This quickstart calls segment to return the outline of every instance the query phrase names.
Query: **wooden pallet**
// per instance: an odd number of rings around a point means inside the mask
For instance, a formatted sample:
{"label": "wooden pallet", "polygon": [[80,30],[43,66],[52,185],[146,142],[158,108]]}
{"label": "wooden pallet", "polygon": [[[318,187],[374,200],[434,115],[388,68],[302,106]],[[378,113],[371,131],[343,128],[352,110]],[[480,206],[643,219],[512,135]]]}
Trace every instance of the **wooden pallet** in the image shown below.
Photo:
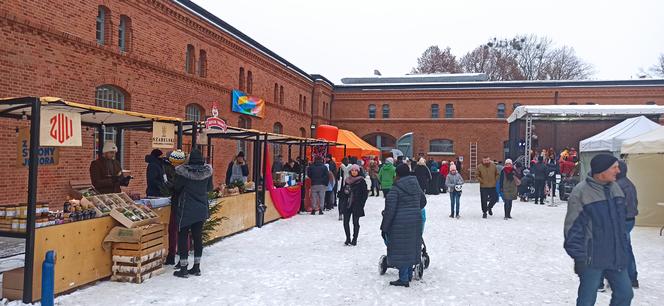
{"label": "wooden pallet", "polygon": [[142,228],[141,236],[139,241],[134,243],[113,243],[112,252],[112,257],[113,263],[111,280],[123,282],[141,283],[153,276],[158,275],[164,272],[163,263],[166,252],[167,239],[166,226],[163,224],[154,224]]}

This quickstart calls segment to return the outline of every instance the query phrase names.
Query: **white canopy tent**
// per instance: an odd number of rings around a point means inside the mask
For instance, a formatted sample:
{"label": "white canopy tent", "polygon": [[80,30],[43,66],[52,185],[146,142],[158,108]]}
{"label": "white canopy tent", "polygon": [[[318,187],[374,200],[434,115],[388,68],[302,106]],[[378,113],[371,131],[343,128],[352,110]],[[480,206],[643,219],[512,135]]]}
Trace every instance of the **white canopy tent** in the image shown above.
{"label": "white canopy tent", "polygon": [[664,126],[656,129],[629,140],[624,141],[621,148],[621,154],[627,154],[625,159],[628,167],[627,175],[632,180],[636,187],[638,195],[638,203],[639,214],[636,219],[636,224],[642,226],[664,226],[664,189],[660,180],[664,169]]}
{"label": "white canopy tent", "polygon": [[644,116],[641,116],[627,119],[600,133],[581,141],[579,149],[580,155],[581,169],[580,174],[583,179],[590,170],[590,162],[593,157],[599,154],[606,153],[619,157],[621,153],[620,151],[622,143],[627,140],[661,127],[662,126],[650,120]]}

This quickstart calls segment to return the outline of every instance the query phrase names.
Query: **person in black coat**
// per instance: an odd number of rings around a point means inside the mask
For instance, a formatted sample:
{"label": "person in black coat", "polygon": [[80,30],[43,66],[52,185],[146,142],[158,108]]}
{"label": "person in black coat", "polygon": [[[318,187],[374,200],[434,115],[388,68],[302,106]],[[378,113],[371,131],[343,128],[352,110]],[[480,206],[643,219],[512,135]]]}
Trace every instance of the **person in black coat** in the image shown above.
{"label": "person in black coat", "polygon": [[548,171],[546,164],[545,165],[543,156],[538,156],[538,162],[531,167],[534,176],[535,198],[535,204],[539,204],[543,205],[546,197],[544,192]]}
{"label": "person in black coat", "polygon": [[[346,237],[345,245],[356,245],[360,227],[359,218],[365,216],[364,208],[368,195],[368,190],[366,182],[360,174],[360,167],[357,165],[352,165],[350,171],[350,176],[345,179],[344,189],[338,194],[339,198],[339,208],[343,215],[343,224]],[[353,239],[350,238],[350,224],[351,215],[353,222]]]}
{"label": "person in black coat", "polygon": [[381,232],[387,246],[388,264],[399,268],[399,280],[390,282],[390,285],[408,287],[413,266],[421,261],[421,256],[423,221],[422,210],[427,203],[425,195],[416,178],[410,175],[410,171],[407,165],[403,164],[396,167],[397,181],[386,197],[385,208],[382,213],[383,217],[381,225]]}
{"label": "person in black coat", "polygon": [[546,178],[547,183],[546,183],[551,193],[552,191],[552,196],[555,197],[556,195],[555,190],[556,192],[556,175],[560,173],[559,165],[557,164],[555,159],[550,159],[548,163],[546,164],[547,172],[547,180]]}
{"label": "person in black coat", "polygon": [[420,187],[425,192],[432,178],[431,173],[429,169],[426,165],[426,161],[424,158],[420,158],[420,159],[417,163],[417,164],[414,168],[414,173],[416,177]]}
{"label": "person in black coat", "polygon": [[[204,222],[208,219],[209,215],[208,192],[212,190],[213,185],[212,180],[213,170],[211,166],[204,163],[203,157],[199,150],[195,149],[191,152],[188,163],[176,167],[176,174],[174,190],[177,195],[178,200],[177,219],[179,231],[178,236],[178,251],[180,258],[180,269],[174,272],[174,276],[186,278],[189,274],[200,275],[200,262],[203,248],[202,231]],[[188,242],[189,232],[193,238],[194,252],[194,265],[192,269],[188,270],[188,259],[189,247]]]}
{"label": "person in black coat", "polygon": [[164,154],[161,150],[157,149],[153,149],[151,153],[145,156],[145,161],[148,165],[146,173],[146,180],[147,184],[146,195],[149,197],[161,197],[166,196],[165,192],[167,188],[166,187],[164,164],[160,157]]}

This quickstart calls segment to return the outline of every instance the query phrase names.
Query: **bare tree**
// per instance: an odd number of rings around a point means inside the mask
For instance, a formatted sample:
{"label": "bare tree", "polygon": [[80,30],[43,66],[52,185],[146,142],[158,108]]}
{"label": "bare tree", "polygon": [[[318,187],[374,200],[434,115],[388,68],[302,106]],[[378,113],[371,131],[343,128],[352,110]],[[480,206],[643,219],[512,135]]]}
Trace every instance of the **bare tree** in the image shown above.
{"label": "bare tree", "polygon": [[418,60],[418,66],[412,69],[411,73],[418,74],[445,73],[457,73],[462,71],[456,58],[451,52],[450,46],[443,50],[441,50],[438,46],[434,45],[429,47]]}
{"label": "bare tree", "polygon": [[593,70],[592,66],[582,61],[576,56],[573,48],[565,46],[554,50],[548,55],[549,59],[546,68],[546,79],[556,80],[585,79],[592,75]]}
{"label": "bare tree", "polygon": [[461,58],[461,66],[465,72],[476,73],[485,73],[490,81],[522,80],[523,76],[513,55],[488,45],[481,45]]}
{"label": "bare tree", "polygon": [[651,69],[650,69],[652,73],[658,76],[664,77],[664,53],[662,54],[660,54],[657,64],[651,67]]}

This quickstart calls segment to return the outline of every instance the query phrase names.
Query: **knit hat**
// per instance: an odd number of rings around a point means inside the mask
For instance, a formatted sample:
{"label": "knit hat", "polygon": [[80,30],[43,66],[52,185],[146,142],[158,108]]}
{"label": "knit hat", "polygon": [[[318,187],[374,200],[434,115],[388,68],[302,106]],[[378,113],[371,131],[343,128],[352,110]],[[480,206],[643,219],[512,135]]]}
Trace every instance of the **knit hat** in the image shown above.
{"label": "knit hat", "polygon": [[158,158],[163,155],[163,152],[159,149],[153,149],[150,154],[151,155],[157,158]]}
{"label": "knit hat", "polygon": [[456,171],[457,169],[457,167],[453,164],[452,164],[449,169],[449,171]]}
{"label": "knit hat", "polygon": [[350,167],[350,171],[354,171],[353,170],[360,172],[360,166],[356,164],[354,164]]}
{"label": "knit hat", "polygon": [[189,160],[189,164],[192,165],[203,165],[204,163],[203,157],[201,153],[198,149],[194,149],[190,154]]}
{"label": "knit hat", "polygon": [[400,165],[396,167],[396,174],[401,178],[406,177],[411,175],[410,168],[408,165],[404,164],[400,164]]}
{"label": "knit hat", "polygon": [[185,162],[186,157],[185,153],[181,150],[179,149],[175,151],[172,151],[169,156],[169,161],[175,166],[180,165]]}
{"label": "knit hat", "polygon": [[599,154],[592,158],[590,165],[591,167],[591,175],[598,174],[603,172],[610,168],[612,165],[618,161],[618,159],[612,155],[608,154]]}
{"label": "knit hat", "polygon": [[102,153],[113,152],[118,152],[118,151],[117,147],[113,141],[106,141],[103,147]]}
{"label": "knit hat", "polygon": [[391,157],[390,157],[386,159],[385,162],[385,163],[389,164],[393,164],[394,163],[394,159]]}
{"label": "knit hat", "polygon": [[513,161],[510,159],[506,159],[505,161],[505,165],[509,164],[513,164]]}
{"label": "knit hat", "polygon": [[236,157],[243,157],[244,159],[245,155],[243,151],[240,151],[237,155]]}

